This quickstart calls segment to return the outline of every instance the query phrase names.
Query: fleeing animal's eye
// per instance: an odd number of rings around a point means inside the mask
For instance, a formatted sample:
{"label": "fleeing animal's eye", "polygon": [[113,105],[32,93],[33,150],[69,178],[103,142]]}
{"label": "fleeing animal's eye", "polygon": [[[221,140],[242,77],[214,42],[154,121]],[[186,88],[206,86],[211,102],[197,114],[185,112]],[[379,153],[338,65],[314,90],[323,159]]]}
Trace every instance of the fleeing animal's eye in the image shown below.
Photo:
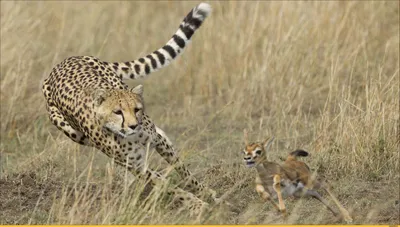
{"label": "fleeing animal's eye", "polygon": [[140,111],[142,109],[138,108],[134,108],[134,112],[136,113]]}
{"label": "fleeing animal's eye", "polygon": [[261,155],[261,150],[257,150],[254,152],[258,155]]}
{"label": "fleeing animal's eye", "polygon": [[117,110],[112,112],[114,112],[114,113],[118,115],[122,115],[122,111],[121,110]]}

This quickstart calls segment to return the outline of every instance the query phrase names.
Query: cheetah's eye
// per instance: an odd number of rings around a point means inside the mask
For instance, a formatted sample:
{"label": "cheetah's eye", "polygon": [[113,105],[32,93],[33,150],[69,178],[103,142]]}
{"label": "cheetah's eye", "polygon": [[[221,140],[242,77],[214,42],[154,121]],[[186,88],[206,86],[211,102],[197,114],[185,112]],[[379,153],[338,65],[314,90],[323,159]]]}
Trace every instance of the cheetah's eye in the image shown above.
{"label": "cheetah's eye", "polygon": [[134,108],[134,112],[137,113],[142,109],[139,108]]}
{"label": "cheetah's eye", "polygon": [[122,111],[121,110],[117,110],[112,112],[114,112],[114,113],[118,115],[122,115]]}
{"label": "cheetah's eye", "polygon": [[257,150],[254,152],[258,155],[261,155],[261,150]]}

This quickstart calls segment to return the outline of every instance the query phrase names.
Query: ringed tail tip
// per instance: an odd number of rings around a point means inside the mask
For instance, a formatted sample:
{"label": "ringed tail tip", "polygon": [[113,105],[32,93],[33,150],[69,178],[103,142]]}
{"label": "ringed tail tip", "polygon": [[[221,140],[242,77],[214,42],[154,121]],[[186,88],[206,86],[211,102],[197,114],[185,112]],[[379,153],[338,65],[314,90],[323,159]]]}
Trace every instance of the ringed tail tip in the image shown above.
{"label": "ringed tail tip", "polygon": [[194,12],[194,15],[198,15],[204,18],[208,16],[211,13],[212,9],[211,5],[209,5],[209,4],[204,2],[199,4]]}

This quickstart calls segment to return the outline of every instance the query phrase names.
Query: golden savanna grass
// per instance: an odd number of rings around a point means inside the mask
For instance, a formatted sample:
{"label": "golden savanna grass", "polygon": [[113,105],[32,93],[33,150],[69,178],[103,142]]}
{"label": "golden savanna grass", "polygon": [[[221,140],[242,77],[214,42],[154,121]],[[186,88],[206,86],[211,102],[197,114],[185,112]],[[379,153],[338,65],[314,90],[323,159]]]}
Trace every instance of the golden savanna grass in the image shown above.
{"label": "golden savanna grass", "polygon": [[[167,68],[151,75],[147,80],[129,82],[131,86],[144,83],[147,112],[168,135],[179,150],[184,161],[200,179],[234,204],[235,209],[217,205],[199,219],[187,218],[187,209],[169,205],[160,188],[152,190],[148,196],[141,196],[143,182],[121,172],[100,151],[75,144],[60,132],[48,120],[41,85],[55,64],[72,55],[92,55],[108,61],[122,61],[133,60],[163,45],[172,35],[187,12],[199,2],[155,2],[1,1],[1,97],[0,224],[16,223],[21,224],[49,223],[58,224],[141,224],[180,223],[249,224],[265,223],[310,224],[342,223],[316,201],[304,198],[298,202],[287,200],[289,218],[285,221],[258,198],[253,186],[254,169],[246,169],[242,163],[240,152],[243,148],[242,132],[245,127],[250,131],[251,137],[261,139],[272,134],[276,138],[270,150],[269,159],[278,161],[297,147],[310,151],[311,156],[304,159],[313,169],[330,181],[338,198],[352,214],[356,223],[370,224],[399,223],[399,2],[386,1],[244,2],[211,2],[213,12],[193,38],[192,42],[179,59]],[[161,159],[154,154],[152,165],[157,166]]]}

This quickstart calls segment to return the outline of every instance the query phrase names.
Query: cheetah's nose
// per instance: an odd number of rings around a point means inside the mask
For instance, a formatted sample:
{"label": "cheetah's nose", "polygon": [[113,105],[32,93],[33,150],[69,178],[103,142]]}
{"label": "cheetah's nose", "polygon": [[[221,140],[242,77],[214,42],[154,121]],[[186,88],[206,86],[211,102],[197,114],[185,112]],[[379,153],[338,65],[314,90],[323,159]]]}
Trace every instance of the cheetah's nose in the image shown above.
{"label": "cheetah's nose", "polygon": [[134,130],[138,125],[137,123],[136,125],[132,125],[128,126],[130,129]]}
{"label": "cheetah's nose", "polygon": [[250,157],[244,157],[244,160],[250,160],[252,158]]}

